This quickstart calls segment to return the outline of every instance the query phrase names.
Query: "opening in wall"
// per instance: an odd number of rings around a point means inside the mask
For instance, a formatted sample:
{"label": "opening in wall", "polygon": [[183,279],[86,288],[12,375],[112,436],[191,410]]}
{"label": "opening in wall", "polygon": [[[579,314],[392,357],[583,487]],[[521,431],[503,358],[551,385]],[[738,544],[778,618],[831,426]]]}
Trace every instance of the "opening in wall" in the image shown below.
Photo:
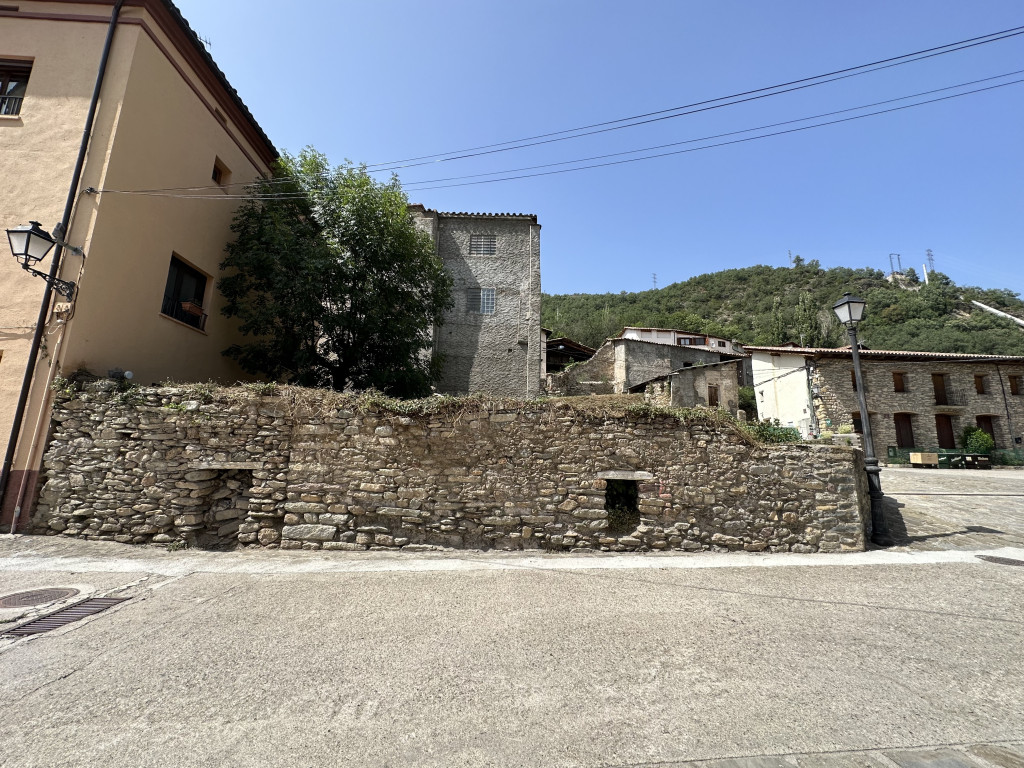
{"label": "opening in wall", "polygon": [[606,484],[606,507],[609,525],[608,531],[609,535],[617,537],[632,534],[640,524],[640,517],[638,504],[639,494],[637,480],[627,480],[607,479]]}
{"label": "opening in wall", "polygon": [[32,62],[0,59],[0,116],[16,116],[20,113],[32,68]]}
{"label": "opening in wall", "polygon": [[204,304],[207,281],[207,276],[187,264],[176,256],[172,256],[161,310],[163,314],[200,330],[204,329],[207,315],[204,311]]}

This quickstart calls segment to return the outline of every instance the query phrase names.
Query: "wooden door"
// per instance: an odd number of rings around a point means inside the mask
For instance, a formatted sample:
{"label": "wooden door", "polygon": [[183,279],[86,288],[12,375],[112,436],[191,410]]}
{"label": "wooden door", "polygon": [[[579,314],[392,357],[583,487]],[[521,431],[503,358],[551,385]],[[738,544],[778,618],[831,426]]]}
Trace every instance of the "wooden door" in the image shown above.
{"label": "wooden door", "polygon": [[912,419],[911,414],[905,413],[895,413],[894,419],[897,443],[897,448],[911,448],[915,447],[912,424]]}
{"label": "wooden door", "polygon": [[946,414],[938,414],[935,418],[939,447],[946,449],[956,449],[955,439],[951,417]]}

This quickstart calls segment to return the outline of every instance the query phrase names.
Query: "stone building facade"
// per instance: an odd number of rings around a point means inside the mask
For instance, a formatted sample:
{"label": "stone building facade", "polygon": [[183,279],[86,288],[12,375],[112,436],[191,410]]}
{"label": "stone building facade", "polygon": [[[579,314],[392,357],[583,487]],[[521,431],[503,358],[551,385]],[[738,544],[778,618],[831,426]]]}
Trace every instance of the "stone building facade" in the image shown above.
{"label": "stone building facade", "polygon": [[33,521],[39,532],[131,543],[187,543],[209,548],[248,546],[336,550],[454,548],[577,550],[735,550],[785,552],[863,550],[867,499],[861,453],[845,447],[755,444],[731,422],[713,414],[685,421],[654,411],[641,403],[617,413],[589,411],[567,402],[490,402],[472,399],[445,403],[440,413],[417,408],[331,393],[287,389],[277,397],[258,397],[243,389],[198,393],[184,389],[142,389],[124,396],[96,388],[84,394],[62,395],[54,415],[57,427],[46,457],[46,481]]}
{"label": "stone building facade", "polygon": [[613,338],[606,341],[588,361],[574,366],[561,373],[548,376],[548,389],[551,394],[572,395],[626,393],[656,378],[669,375],[678,370],[691,366],[739,359],[739,355],[727,354],[707,349],[626,338]]}
{"label": "stone building facade", "polygon": [[[1021,448],[1024,441],[1024,357],[864,350],[860,354],[867,402],[876,451],[884,456],[888,448],[958,448],[964,427],[978,427],[990,433],[999,449]],[[793,421],[801,400],[811,411],[807,432],[836,431],[841,425],[852,425],[860,432],[859,402],[853,379],[852,355],[848,349],[819,349],[748,347],[754,357],[755,389],[761,414],[787,423]],[[772,398],[773,387],[787,390]],[[787,405],[788,414],[777,407]]]}
{"label": "stone building facade", "polygon": [[738,370],[742,364],[739,360],[726,362],[694,365],[635,387],[634,391],[642,391],[649,402],[670,408],[691,408],[695,407],[722,408],[734,416],[738,415]]}
{"label": "stone building facade", "polygon": [[443,372],[437,390],[451,394],[488,393],[496,395],[525,398],[536,397],[541,390],[544,344],[541,328],[540,226],[535,215],[509,214],[443,213],[412,204],[409,208],[419,225],[433,237],[439,254],[453,281],[454,307],[446,314],[442,325],[434,330],[434,353],[443,357]]}

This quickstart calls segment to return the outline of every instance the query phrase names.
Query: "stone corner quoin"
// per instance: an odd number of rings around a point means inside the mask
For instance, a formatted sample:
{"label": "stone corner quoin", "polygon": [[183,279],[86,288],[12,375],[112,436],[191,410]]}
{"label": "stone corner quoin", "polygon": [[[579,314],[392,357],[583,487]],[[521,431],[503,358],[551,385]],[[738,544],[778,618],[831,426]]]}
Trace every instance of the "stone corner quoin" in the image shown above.
{"label": "stone corner quoin", "polygon": [[754,445],[734,427],[711,418],[681,422],[672,416],[593,415],[559,403],[503,403],[472,400],[438,414],[412,415],[335,404],[311,408],[309,398],[227,396],[219,390],[208,404],[193,401],[180,389],[143,389],[129,404],[101,391],[57,399],[54,435],[44,460],[45,482],[32,520],[34,531],[129,543],[181,543],[211,549],[258,547],[335,550],[468,548],[475,549],[577,551],[687,550],[794,552],[864,550],[868,502],[861,453],[841,446]]}

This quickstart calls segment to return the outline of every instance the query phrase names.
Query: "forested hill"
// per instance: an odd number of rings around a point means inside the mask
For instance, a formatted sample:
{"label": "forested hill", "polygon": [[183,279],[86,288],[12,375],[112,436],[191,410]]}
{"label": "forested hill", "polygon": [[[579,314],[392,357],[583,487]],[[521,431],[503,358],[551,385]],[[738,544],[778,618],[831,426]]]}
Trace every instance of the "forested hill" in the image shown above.
{"label": "forested hill", "polygon": [[595,348],[606,338],[618,334],[624,326],[659,327],[698,331],[751,344],[772,345],[793,342],[807,346],[838,347],[847,343],[845,333],[830,309],[846,290],[867,300],[867,310],[859,331],[862,342],[873,349],[883,349],[1024,355],[1024,328],[973,306],[972,299],[1024,319],[1024,304],[1013,291],[958,286],[940,272],[929,274],[929,285],[924,285],[912,269],[890,281],[879,269],[821,268],[817,261],[802,262],[798,257],[794,267],[756,266],[705,274],[658,289],[634,293],[543,295],[542,324],[559,336],[567,336]]}

